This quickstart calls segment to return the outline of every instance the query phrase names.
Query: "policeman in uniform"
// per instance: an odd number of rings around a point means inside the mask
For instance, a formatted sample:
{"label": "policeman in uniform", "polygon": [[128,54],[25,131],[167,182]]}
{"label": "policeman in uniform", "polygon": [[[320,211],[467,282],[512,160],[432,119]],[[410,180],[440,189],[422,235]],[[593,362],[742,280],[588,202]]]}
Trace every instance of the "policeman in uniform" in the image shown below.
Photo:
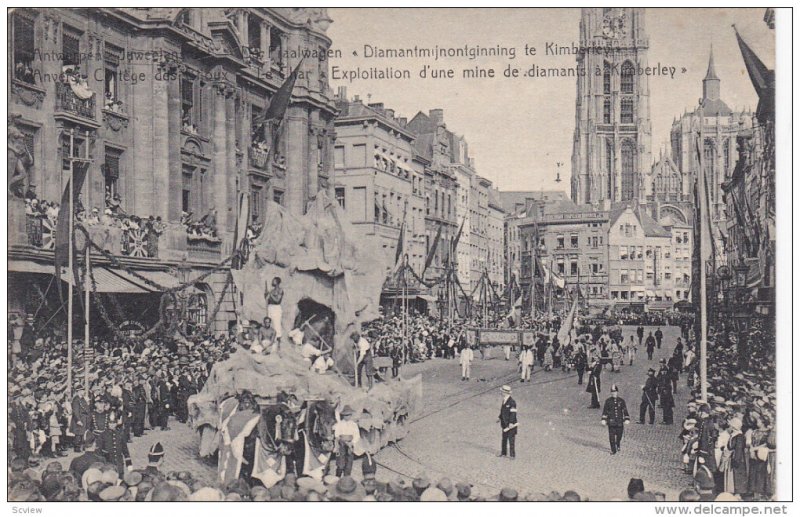
{"label": "policeman in uniform", "polygon": [[620,449],[621,442],[625,425],[630,423],[630,417],[624,399],[618,397],[618,389],[616,385],[612,385],[611,390],[611,397],[605,400],[601,419],[601,423],[608,427],[609,440],[611,449],[611,455],[615,455]]}
{"label": "policeman in uniform", "polygon": [[640,407],[639,419],[638,424],[645,424],[645,413],[649,413],[649,423],[654,425],[655,419],[655,404],[657,399],[658,385],[655,376],[655,370],[651,367],[648,371],[648,377],[645,384],[642,388],[643,392]]}
{"label": "policeman in uniform", "polygon": [[662,358],[660,361],[661,366],[656,378],[658,386],[661,406],[663,414],[662,424],[673,425],[673,407],[675,406],[672,388],[672,375],[666,363],[666,360]]}
{"label": "policeman in uniform", "polygon": [[517,432],[517,410],[516,403],[511,396],[511,389],[508,385],[504,385],[501,390],[503,399],[498,420],[501,425],[502,432],[501,451],[498,457],[504,457],[508,455],[512,460],[515,459],[515,439]]}

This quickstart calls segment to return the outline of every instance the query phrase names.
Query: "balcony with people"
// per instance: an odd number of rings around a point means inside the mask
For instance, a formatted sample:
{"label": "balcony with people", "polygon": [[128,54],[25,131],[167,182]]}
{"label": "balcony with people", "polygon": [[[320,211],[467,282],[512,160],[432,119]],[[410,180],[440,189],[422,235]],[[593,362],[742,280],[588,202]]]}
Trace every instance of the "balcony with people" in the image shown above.
{"label": "balcony with people", "polygon": [[89,88],[87,75],[80,73],[80,65],[69,65],[64,67],[62,73],[61,80],[56,83],[56,104],[55,109],[56,113],[66,113],[87,119],[95,120],[96,116],[95,111],[95,93]]}

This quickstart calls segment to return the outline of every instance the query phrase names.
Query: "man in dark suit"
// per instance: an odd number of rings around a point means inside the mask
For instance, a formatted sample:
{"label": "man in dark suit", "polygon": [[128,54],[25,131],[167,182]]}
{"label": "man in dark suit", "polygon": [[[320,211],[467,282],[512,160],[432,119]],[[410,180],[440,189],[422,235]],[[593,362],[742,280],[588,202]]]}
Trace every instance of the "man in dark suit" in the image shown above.
{"label": "man in dark suit", "polygon": [[498,457],[504,457],[508,455],[512,460],[515,459],[515,439],[517,432],[517,408],[516,403],[511,396],[511,389],[508,385],[504,385],[501,391],[503,399],[499,416],[502,432],[501,451]]}
{"label": "man in dark suit", "polygon": [[636,332],[638,338],[639,346],[641,347],[644,334],[644,329],[642,326],[638,326]]}
{"label": "man in dark suit", "polygon": [[602,366],[601,362],[595,359],[591,367],[586,390],[591,396],[591,403],[589,408],[600,408],[599,398],[599,394],[601,390],[601,384],[600,377],[602,370]]}
{"label": "man in dark suit", "polygon": [[616,385],[612,385],[611,390],[611,396],[605,401],[601,420],[602,424],[608,427],[609,440],[611,449],[611,455],[616,454],[620,449],[621,441],[623,434],[624,426],[630,422],[630,417],[624,400],[618,396],[618,389]]}

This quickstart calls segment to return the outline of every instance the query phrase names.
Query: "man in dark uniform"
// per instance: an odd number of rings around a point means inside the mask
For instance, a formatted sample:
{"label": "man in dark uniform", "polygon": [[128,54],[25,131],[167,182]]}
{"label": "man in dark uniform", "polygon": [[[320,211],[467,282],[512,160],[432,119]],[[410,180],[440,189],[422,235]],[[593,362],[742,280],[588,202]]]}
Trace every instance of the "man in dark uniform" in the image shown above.
{"label": "man in dark uniform", "polygon": [[660,369],[656,376],[659,391],[660,403],[662,409],[663,417],[662,424],[670,425],[673,424],[673,415],[674,399],[672,391],[672,376],[664,358],[660,359]]}
{"label": "man in dark uniform", "polygon": [[616,454],[620,449],[621,441],[624,429],[624,425],[629,424],[630,420],[629,414],[624,400],[618,397],[618,389],[616,385],[612,385],[611,390],[611,396],[605,401],[601,420],[602,424],[608,427],[609,440],[611,449],[611,455]]}
{"label": "man in dark uniform", "polygon": [[574,360],[575,366],[578,376],[578,385],[582,385],[584,373],[586,369],[587,365],[587,360],[586,355],[580,346],[575,353]]}
{"label": "man in dark uniform", "polygon": [[657,381],[655,377],[655,370],[651,368],[648,371],[648,377],[645,384],[642,388],[642,398],[640,406],[639,420],[638,424],[645,424],[645,412],[649,413],[649,423],[654,425],[655,419],[655,404],[657,399],[658,387]]}
{"label": "man in dark uniform", "polygon": [[661,345],[663,337],[663,333],[660,328],[661,327],[658,327],[655,333],[655,337],[658,349],[661,349]]}
{"label": "man in dark uniform", "polygon": [[591,393],[591,404],[588,408],[600,408],[599,398],[599,394],[601,390],[601,384],[600,377],[602,370],[602,365],[599,360],[595,360],[592,365],[587,384],[586,392]]}
{"label": "man in dark uniform", "polygon": [[639,346],[641,347],[644,334],[644,330],[642,326],[638,326],[636,332],[638,338]]}
{"label": "man in dark uniform", "polygon": [[76,393],[72,400],[71,406],[72,408],[72,417],[70,421],[70,431],[74,436],[74,448],[75,452],[81,452],[89,425],[91,414],[88,397],[86,395],[85,389],[81,384],[76,387]]}
{"label": "man in dark uniform", "polygon": [[89,429],[95,436],[96,441],[102,433],[108,428],[108,403],[99,393],[95,398],[95,409],[91,416],[90,420]]}
{"label": "man in dark uniform", "polygon": [[194,381],[188,372],[184,371],[178,378],[176,412],[178,420],[183,423],[186,423],[188,419],[188,408],[187,404],[189,396],[196,394],[197,390]]}
{"label": "man in dark uniform", "polygon": [[164,449],[161,443],[157,441],[150,449],[148,455],[148,464],[142,472],[151,476],[156,476],[160,474],[160,466],[162,465],[165,453]]}
{"label": "man in dark uniform", "polygon": [[672,392],[677,394],[677,385],[679,378],[679,374],[682,368],[682,363],[683,359],[681,354],[676,351],[672,356],[667,363],[670,379],[672,386]]}
{"label": "man in dark uniform", "polygon": [[508,455],[512,460],[515,459],[515,439],[517,432],[517,410],[516,403],[511,396],[511,389],[508,385],[504,385],[501,390],[503,398],[500,411],[499,420],[502,432],[500,457],[504,457]]}
{"label": "man in dark uniform", "polygon": [[98,442],[98,448],[105,458],[107,462],[114,465],[120,477],[124,476],[126,470],[132,466],[130,455],[127,446],[127,440],[123,429],[118,426],[121,420],[121,418],[113,412],[109,414],[108,425],[106,429],[100,436]]}
{"label": "man in dark uniform", "polygon": [[645,342],[646,351],[647,351],[648,360],[652,360],[655,347],[655,339],[653,336],[652,332],[650,332]]}
{"label": "man in dark uniform", "polygon": [[123,436],[129,444],[131,441],[131,432],[133,412],[132,407],[132,384],[127,378],[123,383],[121,402],[122,432]]}
{"label": "man in dark uniform", "polygon": [[143,436],[145,423],[145,416],[147,412],[146,378],[141,377],[138,384],[133,389],[131,400],[132,418],[132,430],[135,437]]}
{"label": "man in dark uniform", "polygon": [[163,371],[161,371],[156,386],[156,390],[157,400],[154,404],[158,412],[157,425],[161,427],[161,430],[170,430],[168,425],[169,413],[172,407],[172,395],[170,391],[169,383],[167,382]]}

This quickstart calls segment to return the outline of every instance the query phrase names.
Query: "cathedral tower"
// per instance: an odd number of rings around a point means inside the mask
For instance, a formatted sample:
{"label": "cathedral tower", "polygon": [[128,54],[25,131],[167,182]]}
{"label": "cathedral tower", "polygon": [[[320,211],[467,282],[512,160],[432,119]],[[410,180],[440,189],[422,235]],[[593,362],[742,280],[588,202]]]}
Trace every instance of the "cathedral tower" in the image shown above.
{"label": "cathedral tower", "polygon": [[607,200],[614,202],[633,200],[643,201],[646,194],[643,179],[651,164],[651,129],[648,76],[640,72],[648,67],[647,52],[649,44],[644,21],[644,10],[640,8],[584,8],[581,13],[579,52],[577,56],[578,71],[576,105],[576,122],[573,145],[571,191],[572,199],[579,204],[597,204]]}

